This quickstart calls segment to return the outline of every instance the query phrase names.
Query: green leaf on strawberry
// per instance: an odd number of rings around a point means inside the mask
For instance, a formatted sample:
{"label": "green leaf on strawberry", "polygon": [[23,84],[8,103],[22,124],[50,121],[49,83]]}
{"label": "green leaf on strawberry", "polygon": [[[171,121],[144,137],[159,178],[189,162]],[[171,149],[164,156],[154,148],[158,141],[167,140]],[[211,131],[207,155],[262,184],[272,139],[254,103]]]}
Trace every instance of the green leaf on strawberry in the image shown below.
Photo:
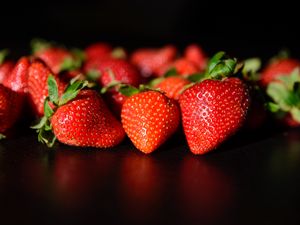
{"label": "green leaf on strawberry", "polygon": [[[37,124],[31,127],[32,129],[36,129],[38,134],[38,140],[43,143],[50,147],[54,145],[56,138],[52,131],[51,118],[59,107],[67,103],[76,97],[80,91],[88,85],[88,81],[81,81],[77,80],[69,84],[64,93],[60,98],[58,95],[58,86],[55,78],[50,74],[47,81],[48,85],[48,96],[44,102],[44,115]],[[54,106],[53,109],[50,105],[51,102]]]}
{"label": "green leaf on strawberry", "polygon": [[4,49],[0,51],[0,65],[3,63],[6,57],[9,53],[9,50],[8,49]]}
{"label": "green leaf on strawberry", "polygon": [[276,114],[290,113],[290,114],[295,121],[300,123],[300,76],[299,69],[295,69],[290,75],[287,75],[278,77],[276,81],[272,82],[268,85],[266,90],[267,94],[271,99],[272,101],[268,103],[268,109],[272,112]]}
{"label": "green leaf on strawberry", "polygon": [[167,77],[174,76],[178,75],[177,69],[174,67],[171,68],[165,72],[165,75],[164,73],[163,77]]}

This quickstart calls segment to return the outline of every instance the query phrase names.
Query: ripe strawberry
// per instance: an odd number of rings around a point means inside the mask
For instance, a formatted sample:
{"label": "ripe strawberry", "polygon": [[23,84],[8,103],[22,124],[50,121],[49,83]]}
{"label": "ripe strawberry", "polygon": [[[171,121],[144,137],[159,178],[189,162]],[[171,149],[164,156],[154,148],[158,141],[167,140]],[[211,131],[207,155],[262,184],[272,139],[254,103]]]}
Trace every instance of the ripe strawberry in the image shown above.
{"label": "ripe strawberry", "polygon": [[[49,95],[46,99],[44,105],[44,110],[45,114],[38,125],[32,128],[38,129],[39,136],[39,141],[45,143],[49,146],[53,145],[56,138],[62,143],[75,146],[98,147],[102,148],[115,146],[121,142],[125,137],[125,133],[120,122],[111,114],[104,102],[97,92],[92,90],[81,90],[87,85],[87,81],[76,81],[67,87],[65,93],[59,96],[58,86],[54,77],[49,75],[47,82],[48,84]],[[49,104],[51,102],[54,106],[52,109]]]}
{"label": "ripe strawberry", "polygon": [[206,68],[208,60],[206,55],[202,48],[198,45],[196,44],[192,44],[188,46],[187,46],[184,53],[184,57],[188,60],[192,62],[197,66],[199,71],[203,72]]}
{"label": "ripe strawberry", "polygon": [[53,45],[49,43],[42,40],[33,40],[32,43],[32,47],[35,58],[36,57],[40,59],[45,62],[46,65],[56,74],[57,74],[63,71],[68,70],[78,69],[81,65],[81,59],[77,56],[66,49],[61,47],[56,47]]}
{"label": "ripe strawberry", "polygon": [[14,63],[12,61],[6,60],[5,59],[6,55],[8,54],[8,50],[5,49],[0,51],[0,84],[2,84],[3,80],[8,76],[10,72],[13,68],[14,67]]}
{"label": "ripe strawberry", "polygon": [[131,61],[134,65],[138,67],[144,77],[148,77],[152,75],[153,75],[157,76],[159,72],[160,68],[172,62],[175,58],[177,53],[177,49],[173,46],[172,45],[168,45],[164,47],[159,49],[139,49],[134,52],[131,57]]}
{"label": "ripe strawberry", "polygon": [[[34,60],[36,61],[33,61],[29,68],[28,73],[28,86],[29,100],[33,110],[36,115],[40,117],[44,115],[44,102],[46,98],[48,95],[48,90],[47,81],[48,77],[52,74],[51,70],[42,62],[38,60]],[[66,84],[57,77],[56,76],[56,81],[58,84],[59,95],[61,95],[63,92],[66,86]]]}
{"label": "ripe strawberry", "polygon": [[6,78],[3,82],[3,85],[7,87],[16,92],[23,94],[27,93],[28,72],[30,64],[30,62],[28,58],[27,57],[23,57],[18,60],[18,61],[11,72]]}
{"label": "ripe strawberry", "polygon": [[[187,85],[191,83],[190,81],[182,77],[175,76],[171,76],[171,77],[164,78],[161,82],[154,86],[156,88],[165,93],[167,97],[177,100],[179,99],[179,97],[184,90],[184,89]],[[158,79],[160,79],[159,77]]]}
{"label": "ripe strawberry", "polygon": [[[96,70],[100,74],[99,78],[99,82],[102,87],[106,88],[113,84],[119,83],[131,85],[137,87],[141,82],[141,77],[135,67],[125,60],[119,59],[107,59],[102,61],[98,61],[98,65],[94,65],[87,70]],[[115,114],[119,116],[121,111],[122,106],[127,97],[117,91],[116,88],[112,88],[107,91],[105,96],[109,105],[113,110]]]}
{"label": "ripe strawberry", "polygon": [[276,60],[270,64],[262,71],[261,76],[261,80],[260,82],[263,87],[265,87],[271,82],[277,79],[277,77],[284,75],[288,75],[295,69],[300,67],[300,63],[299,61],[295,59],[288,58],[286,59],[280,59]]}
{"label": "ripe strawberry", "polygon": [[160,68],[158,74],[160,75],[158,76],[163,76],[166,72],[173,68],[175,68],[177,72],[178,75],[182,75],[186,76],[194,74],[198,72],[199,72],[199,70],[198,68],[193,62],[183,58],[182,58],[175,60],[175,61]]}
{"label": "ripe strawberry", "polygon": [[125,131],[137,149],[145,153],[150,153],[157,149],[162,144],[177,130],[180,120],[180,112],[176,101],[167,97],[163,94],[157,91],[146,91],[134,95],[128,98],[125,102],[123,106],[121,115],[123,127],[124,127]]}
{"label": "ripe strawberry", "polygon": [[91,45],[88,46],[84,51],[86,58],[87,61],[96,59],[99,60],[112,57],[111,56],[111,52],[113,51],[112,47],[108,44],[107,43],[103,43],[99,42],[100,43],[95,43]]}
{"label": "ripe strawberry", "polygon": [[23,99],[19,94],[6,87],[1,84],[0,85],[0,139],[6,136],[2,135],[7,131],[7,129],[11,128],[19,117],[21,111]]}
{"label": "ripe strawberry", "polygon": [[120,122],[111,114],[101,97],[94,91],[90,90],[82,90],[74,100],[63,106],[59,107],[52,117],[51,122],[54,134],[60,142],[70,145],[99,147],[101,148],[117,146],[124,138],[125,134]]}
{"label": "ripe strawberry", "polygon": [[179,100],[182,114],[183,127],[190,150],[195,154],[204,154],[216,148],[224,141],[238,130],[242,125],[246,117],[249,104],[249,97],[247,89],[243,82],[237,78],[226,78],[222,81],[216,80],[205,80],[195,85],[184,91]]}
{"label": "ripe strawberry", "polygon": [[236,132],[242,125],[246,117],[250,101],[248,89],[244,83],[239,78],[228,78],[228,76],[234,75],[238,65],[236,59],[231,59],[226,57],[224,52],[217,52],[211,59],[208,65],[208,69],[205,75],[207,79],[190,87],[183,92],[179,99],[180,106],[184,131],[190,150],[195,154],[204,154],[214,149]]}

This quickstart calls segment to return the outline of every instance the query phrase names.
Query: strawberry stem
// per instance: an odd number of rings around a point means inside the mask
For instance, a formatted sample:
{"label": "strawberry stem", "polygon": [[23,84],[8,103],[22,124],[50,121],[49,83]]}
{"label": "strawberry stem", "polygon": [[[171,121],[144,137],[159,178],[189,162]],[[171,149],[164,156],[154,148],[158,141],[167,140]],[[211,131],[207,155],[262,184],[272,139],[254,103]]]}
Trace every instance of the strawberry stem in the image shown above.
{"label": "strawberry stem", "polygon": [[9,53],[9,50],[8,49],[4,49],[0,51],[0,65],[3,63],[6,57]]}

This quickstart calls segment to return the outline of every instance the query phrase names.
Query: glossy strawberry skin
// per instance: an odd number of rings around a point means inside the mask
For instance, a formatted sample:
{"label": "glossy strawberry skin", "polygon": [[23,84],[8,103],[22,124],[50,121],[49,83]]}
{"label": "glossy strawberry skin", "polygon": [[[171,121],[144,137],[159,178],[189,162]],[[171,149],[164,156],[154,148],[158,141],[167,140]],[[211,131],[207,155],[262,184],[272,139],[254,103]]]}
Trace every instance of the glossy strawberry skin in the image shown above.
{"label": "glossy strawberry skin", "polygon": [[181,94],[184,90],[185,86],[191,83],[190,81],[182,77],[178,77],[172,76],[174,77],[168,77],[166,78],[161,82],[154,87],[157,88],[161,91],[165,93],[167,97],[177,100],[178,100]]}
{"label": "glossy strawberry skin", "polygon": [[185,134],[190,150],[195,154],[204,154],[214,149],[236,132],[242,125],[246,117],[250,100],[248,90],[247,88],[241,80],[237,78],[227,78],[222,81],[214,80],[205,80],[187,89],[180,97],[179,101],[181,109],[183,126]]}
{"label": "glossy strawberry skin", "polygon": [[157,76],[159,75],[159,72],[162,67],[171,63],[175,58],[177,53],[177,49],[173,46],[172,45],[168,45],[164,47],[159,49],[139,49],[134,52],[131,57],[131,61],[141,72],[141,73],[144,77],[148,77],[152,75]]}
{"label": "glossy strawberry skin", "polygon": [[260,80],[261,85],[265,87],[271,82],[275,80],[276,80],[277,77],[283,75],[288,75],[295,69],[300,67],[300,62],[294,59],[279,59],[268,65],[262,72],[261,77],[261,82]]}
{"label": "glossy strawberry skin", "polygon": [[[48,91],[47,80],[49,75],[54,73],[42,62],[38,60],[35,60],[30,66],[28,72],[28,86],[29,100],[33,110],[35,114],[36,115],[40,117],[44,115],[44,102],[46,98],[48,95]],[[63,92],[67,84],[66,83],[62,81],[56,76],[55,78],[58,85],[59,93],[60,96]]]}
{"label": "glossy strawberry skin", "polygon": [[103,148],[116,146],[124,139],[125,133],[120,122],[111,114],[101,97],[97,93],[96,91],[90,90],[84,90],[79,93],[75,99],[65,105],[61,106],[54,114],[51,120],[51,123],[53,127],[53,132],[59,141],[65,144],[86,147],[96,147]]}
{"label": "glossy strawberry skin", "polygon": [[0,133],[4,134],[7,130],[7,129],[11,128],[19,117],[20,116],[23,100],[22,96],[8,88],[0,84]]}
{"label": "glossy strawberry skin", "polygon": [[28,73],[29,67],[31,63],[29,59],[27,57],[23,57],[18,60],[18,61],[11,72],[6,78],[3,82],[3,85],[7,87],[16,92],[24,94],[28,92],[27,86],[28,80]]}
{"label": "glossy strawberry skin", "polygon": [[188,46],[187,46],[184,53],[184,58],[194,63],[198,68],[202,73],[206,68],[208,59],[206,55],[202,48],[198,45],[196,44],[192,44]]}
{"label": "glossy strawberry skin", "polygon": [[178,75],[188,76],[196,73],[200,71],[199,70],[197,66],[191,61],[188,60],[184,58],[180,58],[169,64],[162,67],[161,68],[158,73],[160,75],[158,76],[163,76],[167,71],[173,68],[175,68]]}
{"label": "glossy strawberry skin", "polygon": [[11,71],[14,67],[14,63],[11,61],[6,61],[0,65],[0,84],[4,83],[3,82],[10,73]]}
{"label": "glossy strawberry skin", "polygon": [[45,62],[46,65],[56,74],[58,74],[60,71],[61,73],[61,68],[64,61],[65,60],[68,58],[73,58],[74,56],[68,51],[66,49],[54,47],[51,47],[37,52],[33,55],[38,58]]}
{"label": "glossy strawberry skin", "polygon": [[162,144],[176,131],[180,122],[180,112],[179,107],[176,101],[167,97],[163,94],[157,91],[146,91],[133,95],[126,100],[123,106],[121,115],[123,127],[124,127],[125,131],[137,149],[145,153],[150,153],[157,149]]}

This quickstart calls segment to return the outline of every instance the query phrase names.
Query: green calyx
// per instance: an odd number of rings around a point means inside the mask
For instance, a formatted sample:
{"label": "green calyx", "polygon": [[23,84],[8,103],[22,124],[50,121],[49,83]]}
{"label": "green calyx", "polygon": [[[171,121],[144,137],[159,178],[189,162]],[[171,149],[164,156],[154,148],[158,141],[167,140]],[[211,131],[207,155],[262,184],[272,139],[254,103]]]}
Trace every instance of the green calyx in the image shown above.
{"label": "green calyx", "polygon": [[290,75],[286,76],[281,76],[277,78],[278,80],[270,83],[268,86],[266,91],[268,96],[270,97],[272,101],[267,103],[268,109],[273,113],[280,115],[290,113],[294,120],[300,123],[300,75],[298,67]]}
{"label": "green calyx", "polygon": [[232,76],[238,72],[241,68],[242,66],[243,65],[238,63],[236,58],[229,58],[226,54],[226,53],[222,51],[217,53],[210,59],[210,60],[208,64],[207,70],[205,73],[205,78],[208,79],[223,79],[223,78]]}
{"label": "green calyx", "polygon": [[260,75],[258,72],[261,68],[261,66],[262,64],[260,59],[258,58],[251,58],[244,60],[243,63],[242,73],[243,77],[246,81],[255,82],[256,82],[260,79]]}
{"label": "green calyx", "polygon": [[9,53],[9,50],[8,49],[4,49],[0,51],[0,65],[3,63],[6,57]]}
{"label": "green calyx", "polygon": [[74,57],[67,57],[65,58],[60,66],[60,72],[66,71],[70,71],[75,70],[80,68],[83,62],[82,58],[80,58],[74,55]]}
{"label": "green calyx", "polygon": [[30,43],[31,49],[33,54],[36,54],[38,52],[43,51],[51,47],[54,43],[46,41],[46,40],[39,38],[34,38],[36,39],[32,39]]}
{"label": "green calyx", "polygon": [[0,133],[0,140],[5,139],[7,137],[5,135]]}
{"label": "green calyx", "polygon": [[[51,119],[56,110],[61,106],[69,102],[75,98],[81,90],[87,86],[88,82],[86,81],[72,80],[61,96],[59,96],[58,87],[57,83],[55,79],[52,75],[49,75],[47,82],[48,86],[48,96],[44,102],[44,115],[37,124],[31,127],[32,129],[36,129],[38,136],[38,141],[45,144],[49,147],[51,147],[54,145],[56,138],[52,131]],[[51,102],[54,107],[49,106]]]}
{"label": "green calyx", "polygon": [[116,47],[116,49],[115,47],[111,53],[111,55],[113,58],[120,59],[126,59],[127,56],[125,51],[124,48],[120,47]]}

